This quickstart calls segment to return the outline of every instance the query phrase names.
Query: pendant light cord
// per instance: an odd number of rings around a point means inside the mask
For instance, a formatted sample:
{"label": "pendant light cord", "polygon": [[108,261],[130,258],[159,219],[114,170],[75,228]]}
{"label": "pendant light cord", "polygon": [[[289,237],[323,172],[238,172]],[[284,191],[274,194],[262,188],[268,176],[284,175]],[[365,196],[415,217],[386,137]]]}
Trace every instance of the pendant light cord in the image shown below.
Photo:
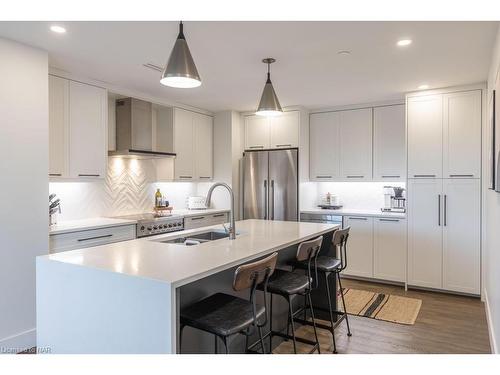
{"label": "pendant light cord", "polygon": [[268,65],[267,79],[266,83],[271,83],[270,74],[270,64],[268,61],[267,65]]}

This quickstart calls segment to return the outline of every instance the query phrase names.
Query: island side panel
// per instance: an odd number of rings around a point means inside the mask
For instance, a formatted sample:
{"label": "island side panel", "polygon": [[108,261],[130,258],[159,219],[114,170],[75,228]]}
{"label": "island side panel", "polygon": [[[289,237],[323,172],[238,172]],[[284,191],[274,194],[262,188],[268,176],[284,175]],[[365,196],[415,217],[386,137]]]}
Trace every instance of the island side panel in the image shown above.
{"label": "island side panel", "polygon": [[172,300],[171,285],[163,282],[59,262],[50,260],[44,257],[38,257],[36,263],[37,346],[51,353],[111,354],[168,353],[175,352],[175,334],[172,330]]}

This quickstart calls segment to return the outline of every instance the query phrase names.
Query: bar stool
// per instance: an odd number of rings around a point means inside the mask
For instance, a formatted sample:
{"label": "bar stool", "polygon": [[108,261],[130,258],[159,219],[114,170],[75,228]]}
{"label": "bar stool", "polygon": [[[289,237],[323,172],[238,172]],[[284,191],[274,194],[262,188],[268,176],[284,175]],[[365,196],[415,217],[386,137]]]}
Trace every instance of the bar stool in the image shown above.
{"label": "bar stool", "polygon": [[[272,352],[272,340],[273,336],[279,336],[287,340],[292,339],[293,341],[294,353],[297,353],[297,342],[308,344],[313,346],[309,354],[317,350],[320,354],[320,346],[314,321],[314,313],[311,298],[311,292],[314,288],[313,283],[317,286],[317,273],[315,278],[312,277],[313,265],[321,247],[323,237],[321,236],[313,240],[303,242],[299,246],[296,255],[296,261],[303,262],[307,265],[307,275],[297,273],[285,270],[277,269],[269,279],[267,286],[267,290],[271,294],[270,301],[270,330],[263,338],[269,337],[270,343],[270,349]],[[294,322],[299,311],[294,312],[292,304],[294,297],[299,295],[305,297],[308,303],[305,308],[308,306],[312,317],[315,337],[315,341],[310,340],[296,336]],[[287,333],[285,334],[279,331],[274,331],[272,326],[273,296],[275,294],[281,296],[287,300],[289,307],[289,313],[287,325]],[[259,285],[257,289],[264,290],[265,285]],[[289,335],[289,329],[290,325],[292,330],[292,335]]]}
{"label": "bar stool", "polygon": [[[346,336],[352,336],[350,329],[344,296],[344,293],[341,282],[340,274],[347,266],[347,242],[349,235],[350,227],[335,231],[332,240],[332,244],[336,252],[340,257],[340,259],[332,256],[328,256],[318,255],[315,260],[314,267],[315,271],[323,275],[325,279],[328,304],[329,308],[327,309],[316,307],[317,310],[329,312],[330,318],[330,325],[315,323],[315,326],[330,331],[332,335],[333,345],[333,353],[337,353],[334,332],[335,328],[339,326],[344,319],[346,322],[348,332]],[[332,308],[330,287],[329,284],[329,277],[333,274],[337,276],[343,307],[343,311],[335,310]],[[309,270],[309,263],[302,261],[291,262],[293,267]],[[313,324],[306,319],[308,310],[304,309],[304,320],[299,322],[310,325]],[[334,314],[341,317],[336,321],[334,321]],[[336,292],[334,297],[337,298]]]}
{"label": "bar stool", "polygon": [[248,351],[248,337],[253,334],[251,327],[257,327],[262,353],[266,353],[262,333],[262,329],[267,323],[266,304],[266,292],[264,295],[264,306],[257,305],[255,299],[255,291],[258,285],[262,285],[264,291],[266,291],[269,278],[273,273],[276,265],[277,255],[276,252],[265,258],[248,264],[239,266],[234,273],[233,290],[240,291],[250,289],[249,300],[222,293],[216,293],[183,309],[180,314],[180,333],[179,346],[181,350],[183,329],[188,326],[213,334],[215,338],[215,353],[217,353],[217,337],[221,338],[224,344],[226,354],[229,354],[228,337],[239,333],[246,335],[246,351]]}

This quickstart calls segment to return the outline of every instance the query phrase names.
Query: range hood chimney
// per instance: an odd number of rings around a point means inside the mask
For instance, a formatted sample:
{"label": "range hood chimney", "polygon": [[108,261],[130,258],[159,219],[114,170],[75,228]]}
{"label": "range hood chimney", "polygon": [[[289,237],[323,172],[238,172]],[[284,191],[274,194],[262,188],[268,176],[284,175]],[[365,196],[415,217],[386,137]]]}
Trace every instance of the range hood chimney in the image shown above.
{"label": "range hood chimney", "polygon": [[149,102],[133,98],[116,99],[116,151],[109,151],[108,155],[112,157],[118,157],[142,159],[154,159],[173,158],[177,154],[163,149],[160,152],[158,147],[153,148],[153,105]]}

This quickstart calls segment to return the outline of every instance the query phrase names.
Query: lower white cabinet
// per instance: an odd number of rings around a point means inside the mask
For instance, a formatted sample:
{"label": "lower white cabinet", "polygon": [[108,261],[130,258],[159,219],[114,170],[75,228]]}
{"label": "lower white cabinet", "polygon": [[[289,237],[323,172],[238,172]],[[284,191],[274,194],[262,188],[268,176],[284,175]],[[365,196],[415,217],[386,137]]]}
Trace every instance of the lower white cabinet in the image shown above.
{"label": "lower white cabinet", "polygon": [[224,212],[220,213],[216,213],[196,216],[184,217],[184,228],[185,230],[198,228],[208,226],[214,225],[221,224],[228,222],[228,212]]}
{"label": "lower white cabinet", "polygon": [[346,275],[366,277],[373,277],[373,217],[347,216],[344,219],[344,227],[350,226],[350,231],[347,246],[347,268],[342,272]]}
{"label": "lower white cabinet", "polygon": [[397,218],[374,218],[373,275],[374,278],[399,282],[406,282],[407,235],[406,220]]}
{"label": "lower white cabinet", "polygon": [[479,295],[480,291],[480,179],[422,179],[420,180],[409,180],[408,191],[408,284],[411,285]]}
{"label": "lower white cabinet", "polygon": [[126,225],[103,228],[79,231],[68,233],[49,235],[49,252],[54,253],[107,244],[117,242],[135,239],[136,237],[136,227],[135,223],[130,225]]}

